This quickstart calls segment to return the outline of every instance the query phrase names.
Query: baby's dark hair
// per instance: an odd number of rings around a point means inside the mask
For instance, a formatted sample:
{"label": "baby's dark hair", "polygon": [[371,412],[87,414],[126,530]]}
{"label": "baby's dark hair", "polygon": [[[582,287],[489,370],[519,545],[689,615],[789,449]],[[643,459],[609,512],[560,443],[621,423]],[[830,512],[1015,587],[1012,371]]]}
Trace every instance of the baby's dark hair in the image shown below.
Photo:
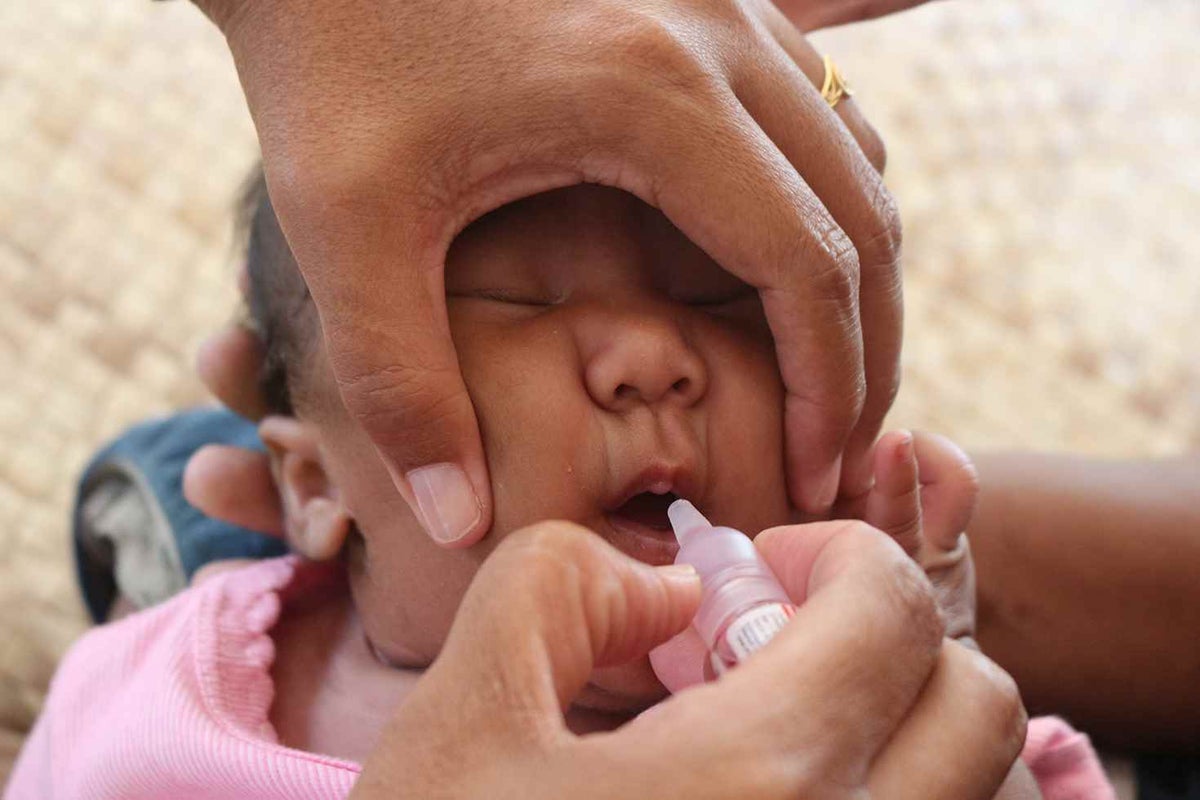
{"label": "baby's dark hair", "polygon": [[316,334],[316,315],[307,286],[281,229],[270,199],[261,166],[257,166],[246,181],[240,194],[237,210],[238,242],[244,242],[248,282],[247,299],[251,324],[263,344],[265,356],[259,377],[260,387],[271,413],[295,414],[298,374]]}

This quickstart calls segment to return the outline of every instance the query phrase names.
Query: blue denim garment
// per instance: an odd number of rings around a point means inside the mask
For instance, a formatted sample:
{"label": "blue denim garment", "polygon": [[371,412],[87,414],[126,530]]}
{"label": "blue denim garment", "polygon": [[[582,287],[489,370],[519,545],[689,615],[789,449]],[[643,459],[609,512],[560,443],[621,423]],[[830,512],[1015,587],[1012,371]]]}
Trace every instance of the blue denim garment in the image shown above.
{"label": "blue denim garment", "polygon": [[[224,444],[264,451],[254,424],[222,408],[199,408],[136,425],[94,455],[80,479],[73,511],[72,532],[77,573],[84,600],[94,621],[103,623],[118,592],[124,589],[117,566],[122,549],[152,549],[155,559],[127,562],[123,577],[165,588],[158,595],[183,589],[197,570],[212,561],[233,558],[268,558],[286,553],[283,541],[207,517],[183,498],[182,480],[187,461],[202,445]],[[112,498],[134,499],[135,514],[123,514],[115,527],[122,528],[118,537],[96,534],[101,508],[113,506]],[[150,596],[145,602],[161,602],[166,596]],[[106,524],[112,529],[114,515],[110,513]]]}

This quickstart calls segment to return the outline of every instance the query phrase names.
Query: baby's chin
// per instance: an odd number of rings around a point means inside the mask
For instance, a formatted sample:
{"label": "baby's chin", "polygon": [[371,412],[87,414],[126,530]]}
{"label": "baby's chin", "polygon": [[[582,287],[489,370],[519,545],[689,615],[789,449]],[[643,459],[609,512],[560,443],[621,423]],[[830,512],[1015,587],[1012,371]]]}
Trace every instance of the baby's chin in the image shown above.
{"label": "baby's chin", "polygon": [[666,698],[669,693],[655,675],[646,656],[623,665],[594,670],[590,680],[573,704],[571,712],[593,712],[627,719],[637,715]]}

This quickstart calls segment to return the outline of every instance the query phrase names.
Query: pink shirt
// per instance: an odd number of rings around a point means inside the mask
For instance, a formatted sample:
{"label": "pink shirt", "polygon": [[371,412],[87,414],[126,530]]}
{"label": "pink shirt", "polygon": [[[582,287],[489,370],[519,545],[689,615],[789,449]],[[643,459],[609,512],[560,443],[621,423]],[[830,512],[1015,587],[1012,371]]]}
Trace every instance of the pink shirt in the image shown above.
{"label": "pink shirt", "polygon": [[[361,770],[358,764],[280,746],[268,716],[274,689],[270,673],[275,647],[269,631],[279,617],[283,595],[296,583],[298,560],[287,556],[218,575],[162,605],[87,633],[68,653],[55,675],[47,703],[19,758],[4,796],[6,800],[103,799],[199,800],[203,798],[321,799],[346,797]],[[1087,740],[1059,720],[1033,720],[1025,754],[1048,800],[1109,800],[1114,797]]]}

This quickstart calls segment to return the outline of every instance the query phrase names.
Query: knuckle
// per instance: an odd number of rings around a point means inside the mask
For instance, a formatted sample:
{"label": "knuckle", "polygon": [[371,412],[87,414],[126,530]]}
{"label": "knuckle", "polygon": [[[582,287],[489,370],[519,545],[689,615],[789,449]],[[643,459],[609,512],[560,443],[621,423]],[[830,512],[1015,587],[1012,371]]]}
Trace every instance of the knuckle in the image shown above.
{"label": "knuckle", "polygon": [[564,597],[576,596],[581,580],[579,554],[583,549],[582,537],[576,526],[568,522],[551,520],[536,523],[514,532],[503,540],[489,560],[493,573],[520,585],[522,595],[530,596],[536,605],[548,602],[561,603]]}
{"label": "knuckle", "polygon": [[897,363],[896,368],[892,370],[884,377],[874,376],[875,384],[871,391],[878,394],[878,418],[880,423],[898,398],[901,385],[901,371]]}
{"label": "knuckle", "polygon": [[757,731],[749,731],[741,739],[742,746],[704,760],[699,783],[706,786],[718,786],[722,789],[711,796],[779,799],[815,796],[812,791],[818,784],[813,768],[808,759],[793,751],[781,749],[775,741]]}
{"label": "knuckle", "polygon": [[983,654],[975,651],[968,651],[973,669],[974,689],[977,706],[983,720],[998,730],[1013,746],[1013,752],[1018,751],[1024,740],[1028,716],[1017,684],[1011,676]]}
{"label": "knuckle", "polygon": [[[626,660],[636,654],[624,652],[632,645],[636,651],[641,643],[648,649],[652,642],[632,642],[628,636],[628,622],[644,611],[632,605],[623,578],[623,572],[612,559],[604,543],[586,528],[567,521],[544,521],[530,526],[509,536],[491,559],[510,580],[520,583],[522,595],[530,598],[536,608],[551,608],[567,612],[559,616],[573,621],[574,631],[559,631],[563,635],[586,634],[593,658],[607,662],[616,654]],[[502,548],[507,555],[497,560]]]}
{"label": "knuckle", "polygon": [[[625,65],[627,75],[635,75],[640,83],[650,78],[657,82],[663,82],[676,89],[697,92],[708,87],[712,83],[714,72],[704,49],[696,47],[688,26],[681,26],[677,21],[667,20],[650,10],[629,10],[621,21],[610,27],[610,37],[607,41],[612,44],[625,56],[619,61]],[[611,59],[611,49],[605,56],[606,63]]]}
{"label": "knuckle", "polygon": [[878,184],[878,196],[880,204],[883,223],[883,228],[887,235],[891,246],[891,250],[897,258],[902,249],[903,235],[903,228],[901,214],[897,201],[881,180]]}
{"label": "knuckle", "polygon": [[674,68],[691,62],[690,55],[677,36],[668,26],[657,21],[643,16],[642,24],[638,25],[628,45],[631,53],[640,55],[647,61],[663,67]]}
{"label": "knuckle", "polygon": [[897,362],[893,368],[885,370],[873,366],[879,362],[868,361],[865,379],[866,394],[860,416],[857,420],[855,434],[864,436],[871,441],[877,436],[890,410],[898,397],[901,384],[900,366]]}
{"label": "knuckle", "polygon": [[532,524],[513,533],[504,539],[497,551],[503,551],[524,564],[524,569],[536,572],[558,570],[564,561],[572,561],[589,557],[594,549],[594,537],[579,525],[565,520],[547,520]]}
{"label": "knuckle", "polygon": [[857,423],[865,407],[868,394],[868,389],[865,375],[861,369],[857,374],[852,376],[853,380],[845,397],[846,417],[846,426],[849,430]]}
{"label": "knuckle", "polygon": [[548,520],[532,524],[509,535],[497,548],[496,555],[503,553],[502,559],[509,559],[520,565],[514,569],[531,584],[547,590],[552,597],[563,590],[566,584],[575,585],[577,589],[584,590],[585,576],[593,576],[598,587],[602,589],[608,571],[599,568],[606,561],[600,539],[585,528],[575,523],[563,520]]}
{"label": "knuckle", "polygon": [[851,523],[849,529],[852,535],[870,539],[872,546],[885,546],[889,551],[890,557],[887,561],[887,580],[881,581],[881,590],[887,593],[887,604],[904,621],[905,629],[931,648],[937,647],[945,634],[945,624],[932,587],[920,566],[905,553],[899,544],[891,540],[889,536],[864,522],[856,521]]}
{"label": "knuckle", "polygon": [[336,209],[353,202],[353,198],[361,196],[363,188],[378,179],[376,170],[371,169],[367,159],[359,152],[348,152],[334,143],[330,148],[316,148],[306,139],[282,141],[264,165],[272,203],[280,215],[306,219],[305,212],[312,209],[312,198],[321,198],[323,204]]}
{"label": "knuckle", "polygon": [[754,769],[744,771],[736,793],[728,796],[780,799],[811,796],[812,790],[817,786],[817,782],[808,770],[798,766],[794,757],[758,759]]}
{"label": "knuckle", "polygon": [[795,408],[792,397],[788,398],[788,411],[798,414],[819,414],[831,436],[836,436],[841,443],[850,435],[861,417],[867,399],[867,387],[863,370],[860,365],[856,370],[845,369],[844,362],[838,365],[829,365],[824,374],[824,381],[821,385],[804,387],[806,394],[795,397]]}
{"label": "knuckle", "polygon": [[417,452],[430,448],[444,436],[444,430],[464,411],[462,398],[452,390],[454,376],[452,368],[429,364],[410,364],[374,368],[340,377],[339,381],[341,394],[353,416],[383,445],[403,445],[406,450]]}
{"label": "knuckle", "polygon": [[889,278],[893,283],[899,280],[899,264],[903,233],[899,208],[893,197],[881,180],[877,180],[871,204],[873,211],[872,229],[868,237],[859,246],[859,257],[862,264],[862,268],[885,273],[881,277]]}
{"label": "knuckle", "polygon": [[842,523],[847,535],[856,538],[869,541],[873,543],[881,541],[885,538],[879,530],[865,521],[856,519],[846,520]]}
{"label": "knuckle", "polygon": [[833,303],[842,308],[857,309],[860,272],[860,258],[852,241],[831,218],[828,223],[816,231],[815,242],[821,264],[816,276],[818,299]]}
{"label": "knuckle", "polygon": [[910,560],[911,569],[907,572],[903,590],[896,592],[897,602],[905,608],[909,617],[912,631],[930,646],[935,648],[945,635],[945,621],[940,611],[931,587],[924,574],[916,563]]}

